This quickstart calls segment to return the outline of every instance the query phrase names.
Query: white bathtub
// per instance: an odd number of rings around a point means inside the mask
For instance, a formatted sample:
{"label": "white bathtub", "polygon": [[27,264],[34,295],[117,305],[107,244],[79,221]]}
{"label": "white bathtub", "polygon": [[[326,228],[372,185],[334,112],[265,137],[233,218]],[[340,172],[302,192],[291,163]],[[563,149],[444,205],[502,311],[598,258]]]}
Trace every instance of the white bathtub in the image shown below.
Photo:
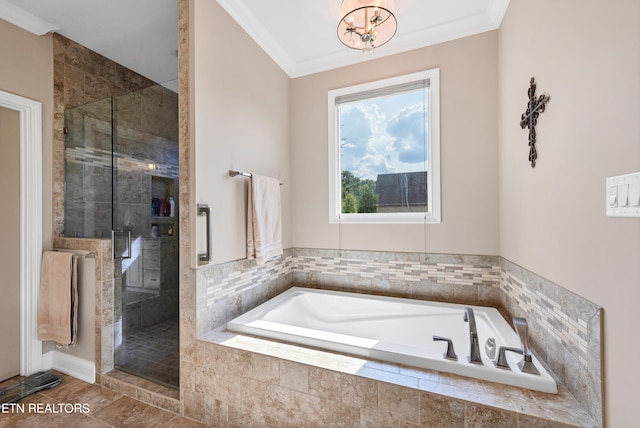
{"label": "white bathtub", "polygon": [[[485,342],[490,337],[495,339],[497,346],[521,347],[520,340],[515,332],[495,308],[473,306],[482,356],[483,365],[471,364],[466,360],[470,352],[469,324],[463,321],[464,305],[294,287],[229,322],[226,327],[231,331],[280,340],[368,358],[429,369],[551,393],[557,393],[556,383],[534,356],[533,361],[541,375],[524,374],[516,367],[522,356],[511,352],[507,353],[510,370],[496,368],[485,352]],[[451,361],[443,358],[446,342],[433,342],[433,335],[451,338],[459,361]]]}

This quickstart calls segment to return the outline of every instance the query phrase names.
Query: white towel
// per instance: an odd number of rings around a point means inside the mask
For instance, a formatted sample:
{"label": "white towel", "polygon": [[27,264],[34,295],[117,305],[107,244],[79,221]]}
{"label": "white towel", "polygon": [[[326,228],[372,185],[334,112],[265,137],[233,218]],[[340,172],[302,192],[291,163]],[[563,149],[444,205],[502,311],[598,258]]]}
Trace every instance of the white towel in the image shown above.
{"label": "white towel", "polygon": [[278,179],[253,174],[249,182],[248,197],[247,230],[247,259],[255,259],[258,265],[264,264],[267,260],[283,254],[282,243],[281,212],[280,184]]}

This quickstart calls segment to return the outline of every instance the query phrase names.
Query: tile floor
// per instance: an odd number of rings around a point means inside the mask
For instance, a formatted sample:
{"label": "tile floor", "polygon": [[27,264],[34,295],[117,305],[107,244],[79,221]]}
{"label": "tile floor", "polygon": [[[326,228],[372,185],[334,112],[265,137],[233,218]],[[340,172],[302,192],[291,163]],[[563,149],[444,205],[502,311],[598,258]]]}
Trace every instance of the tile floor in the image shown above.
{"label": "tile floor", "polygon": [[146,328],[133,331],[125,336],[121,348],[116,356],[116,368],[164,385],[175,388],[179,388],[179,328],[177,320],[168,320]]}
{"label": "tile floor", "polygon": [[[20,401],[24,411],[14,406],[13,410],[6,408],[0,408],[0,427],[35,428],[43,427],[50,428],[64,427],[71,428],[143,427],[148,428],[156,427],[205,428],[205,425],[165,410],[144,403],[101,386],[84,382],[59,372],[52,371],[63,379],[62,383],[56,387],[36,393]],[[22,380],[22,377],[16,377],[0,383],[0,388],[10,386]],[[74,406],[78,409],[77,413],[72,410]]]}

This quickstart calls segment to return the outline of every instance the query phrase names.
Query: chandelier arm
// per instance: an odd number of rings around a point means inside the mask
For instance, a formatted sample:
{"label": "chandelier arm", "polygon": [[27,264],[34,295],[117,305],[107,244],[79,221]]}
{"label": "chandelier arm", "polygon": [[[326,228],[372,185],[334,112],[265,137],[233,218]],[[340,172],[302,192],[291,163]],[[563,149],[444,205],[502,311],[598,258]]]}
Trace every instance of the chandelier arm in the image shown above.
{"label": "chandelier arm", "polygon": [[389,14],[383,21],[379,23],[374,25],[375,26],[380,26],[387,22],[392,15],[389,11]]}
{"label": "chandelier arm", "polygon": [[354,34],[360,37],[364,34],[367,34],[365,33],[361,33],[357,31],[351,31],[353,32],[347,31],[343,34],[345,35],[350,34]]}
{"label": "chandelier arm", "polygon": [[[359,30],[365,32],[366,32],[365,29],[367,28],[363,27],[359,27],[354,25],[349,26],[352,28],[356,28],[354,29]],[[347,28],[349,28],[348,26]]]}

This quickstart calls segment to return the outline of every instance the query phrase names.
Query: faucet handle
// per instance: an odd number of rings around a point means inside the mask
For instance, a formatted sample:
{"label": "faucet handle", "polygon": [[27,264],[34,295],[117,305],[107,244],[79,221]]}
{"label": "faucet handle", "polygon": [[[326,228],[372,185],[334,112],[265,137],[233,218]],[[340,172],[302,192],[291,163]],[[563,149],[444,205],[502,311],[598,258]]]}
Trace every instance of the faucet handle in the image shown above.
{"label": "faucet handle", "polygon": [[457,361],[458,359],[457,355],[454,350],[453,344],[451,339],[449,338],[434,335],[433,337],[433,341],[446,341],[447,343],[447,349],[443,356],[446,359]]}
{"label": "faucet handle", "polygon": [[523,353],[522,349],[518,348],[509,347],[501,346],[498,352],[498,357],[494,363],[495,367],[506,370],[510,370],[506,357],[506,351],[514,352],[519,354]]}

